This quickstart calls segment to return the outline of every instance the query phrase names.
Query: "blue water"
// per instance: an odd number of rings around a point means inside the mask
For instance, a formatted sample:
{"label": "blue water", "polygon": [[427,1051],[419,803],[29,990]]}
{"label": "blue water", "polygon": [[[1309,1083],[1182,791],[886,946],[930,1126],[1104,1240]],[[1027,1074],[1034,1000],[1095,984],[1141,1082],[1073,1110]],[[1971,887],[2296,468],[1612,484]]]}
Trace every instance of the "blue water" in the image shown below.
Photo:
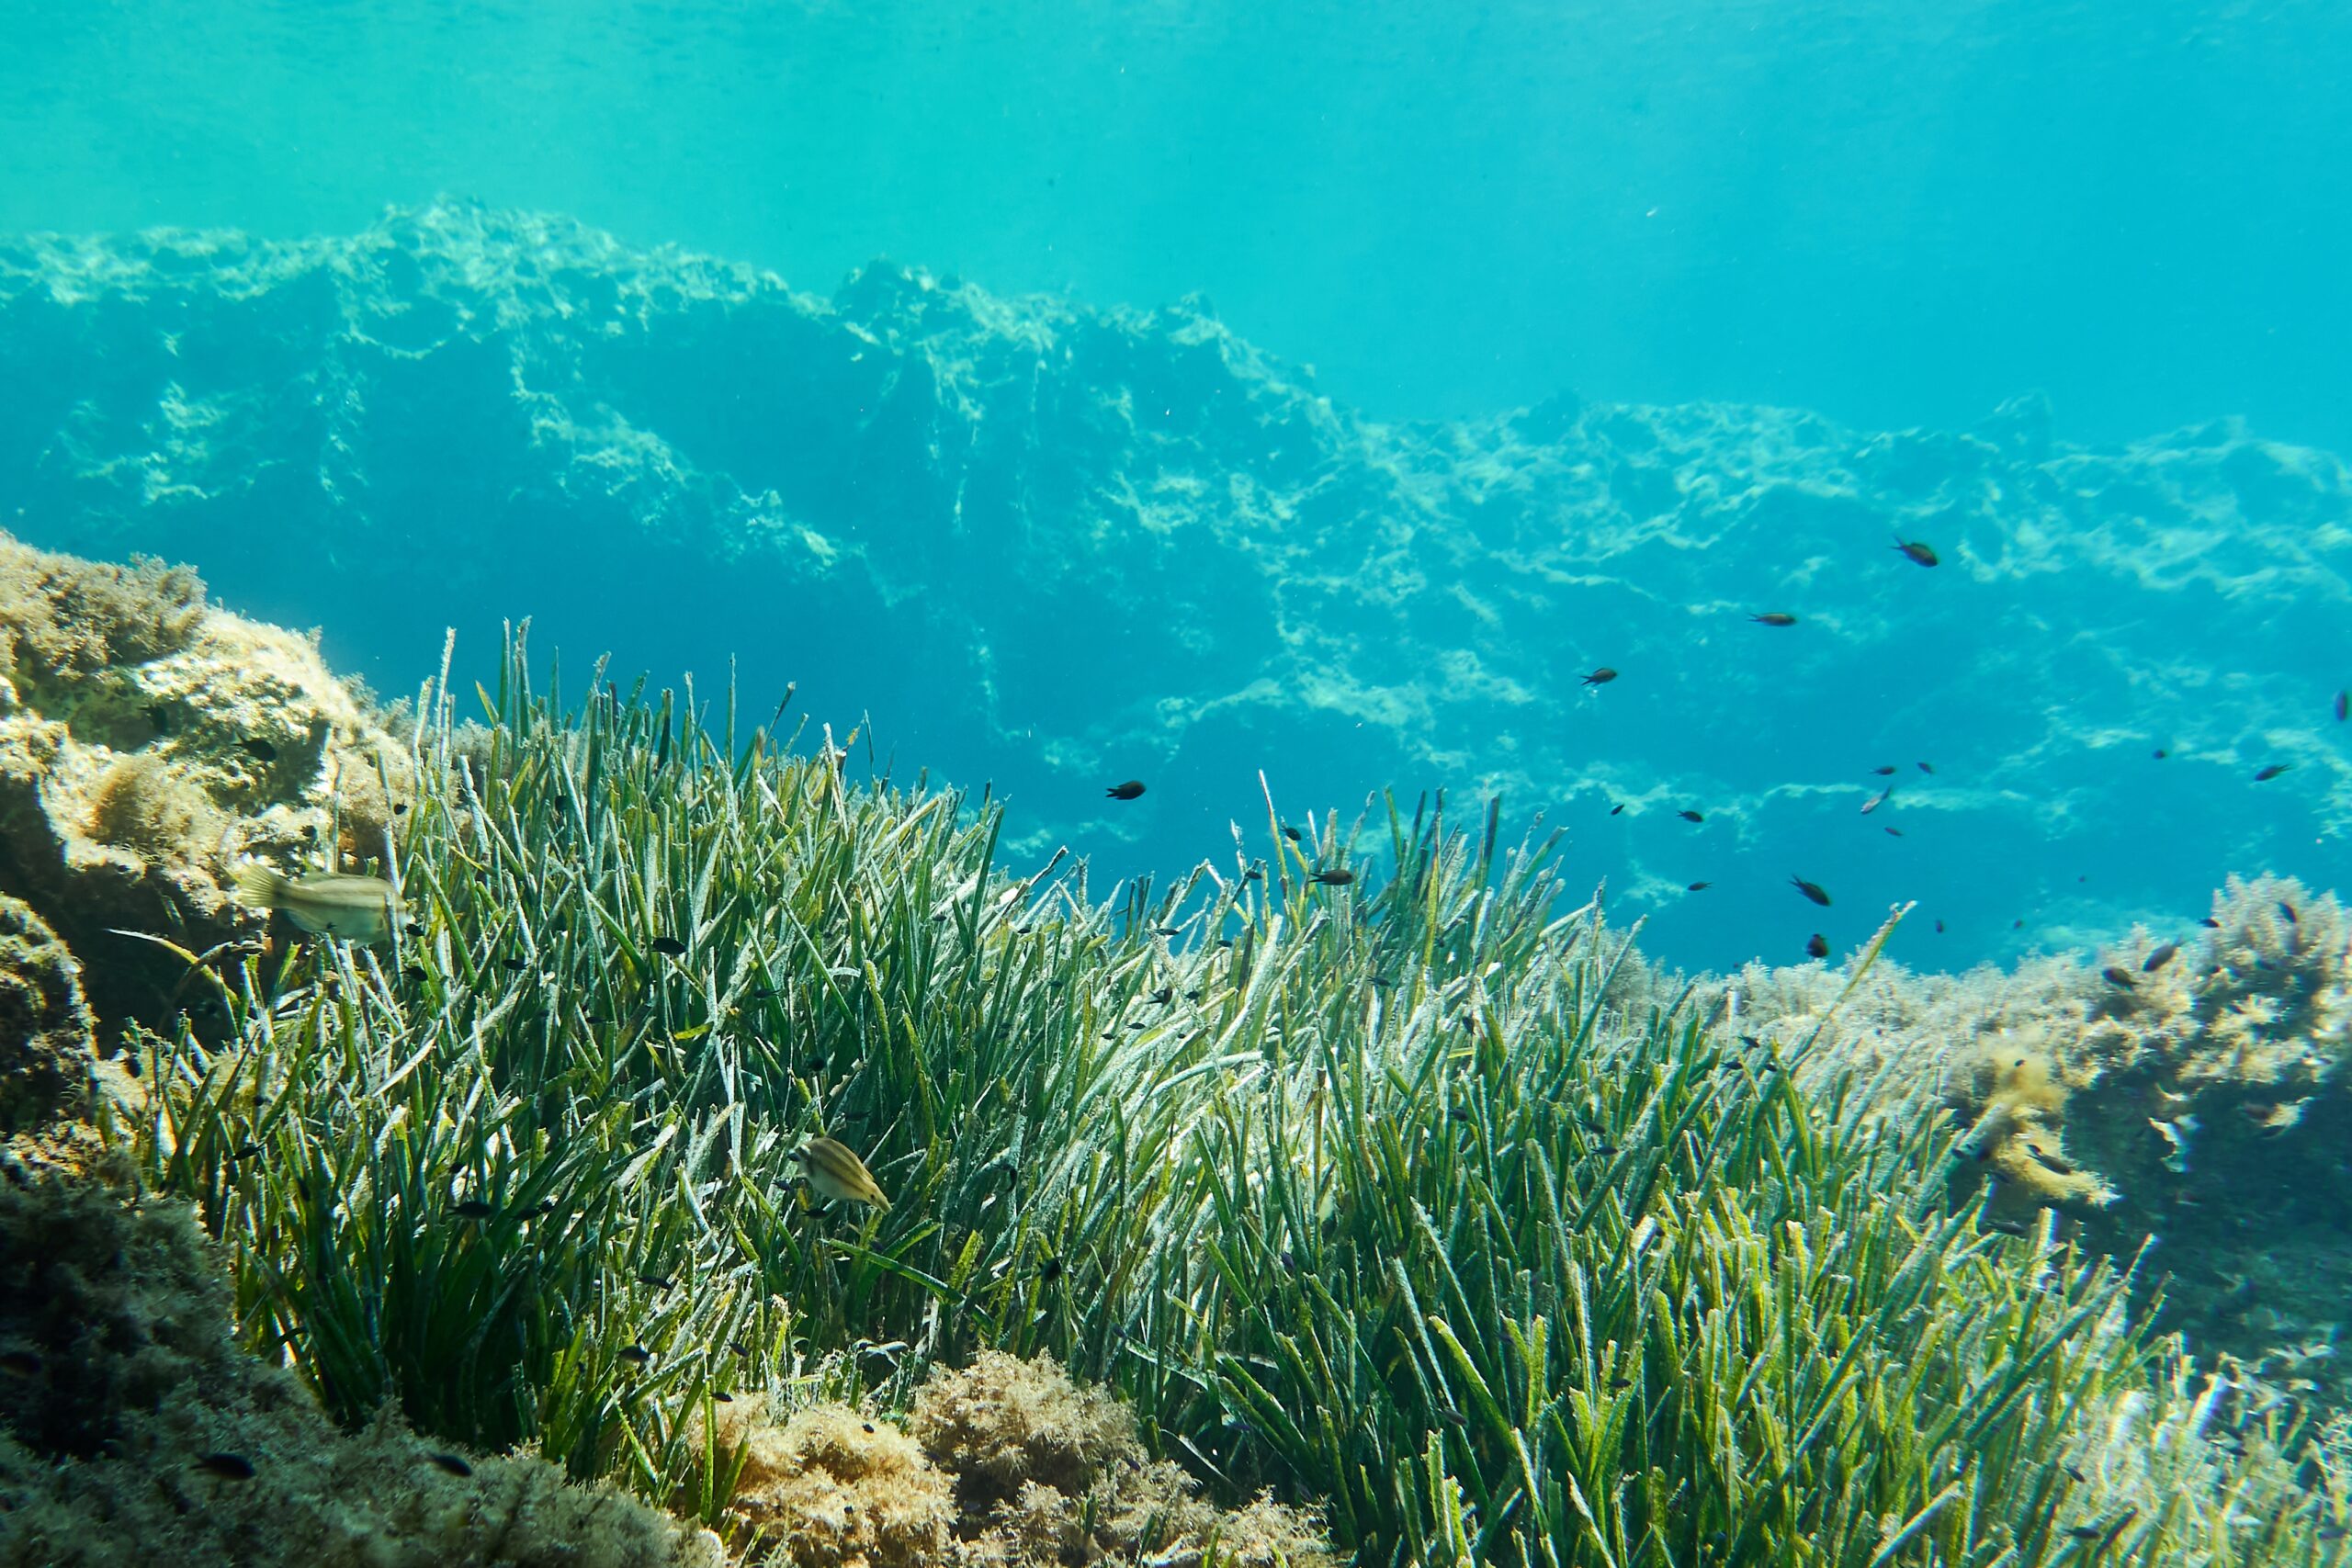
{"label": "blue water", "polygon": [[[0,524],[57,548],[188,558],[232,606],[324,631],[330,658],[392,692],[412,689],[452,623],[486,660],[502,615],[534,615],[538,643],[715,685],[733,655],[756,710],[787,680],[837,732],[864,721],[899,767],[1008,794],[1020,853],[1072,842],[1112,877],[1177,871],[1262,821],[1261,767],[1288,815],[1440,786],[1569,829],[1568,855],[1678,964],[1793,959],[1814,928],[1843,952],[1898,900],[1921,900],[1899,955],[1941,966],[2194,919],[2230,871],[2352,882],[2352,747],[2328,710],[2352,669],[2352,13],[2320,6],[705,6],[157,3],[7,11],[0,62]],[[1139,775],[1154,788],[1134,809],[1104,807],[1101,786]],[[1792,872],[1836,888],[1834,914],[1793,899]],[[1903,770],[1888,808],[1860,815],[1885,763]],[[1892,553],[1898,533],[1941,552],[1932,571]]]}
{"label": "blue water", "polygon": [[575,216],[638,243],[676,242],[760,265],[819,293],[879,254],[1012,292],[1056,288],[1096,304],[1158,304],[1200,289],[1243,336],[1317,369],[1324,390],[1384,419],[1493,412],[1570,387],[1611,400],[1725,399],[1804,406],[1868,426],[1962,425],[2018,390],[2046,389],[2068,434],[2120,440],[2233,412],[2277,438],[2351,450],[2352,17],[2341,5],[1749,0],[1071,3],[429,4],[415,0],[119,0],[88,6],[7,5],[0,64],[0,232],[222,224],[277,238],[351,231],[383,207],[447,193]]}

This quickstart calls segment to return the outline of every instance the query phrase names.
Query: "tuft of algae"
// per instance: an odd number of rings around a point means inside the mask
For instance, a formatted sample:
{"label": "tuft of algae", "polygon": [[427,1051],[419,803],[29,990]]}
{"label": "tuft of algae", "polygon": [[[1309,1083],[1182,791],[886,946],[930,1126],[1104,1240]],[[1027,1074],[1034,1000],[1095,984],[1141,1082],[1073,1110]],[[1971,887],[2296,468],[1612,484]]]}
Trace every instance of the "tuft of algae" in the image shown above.
{"label": "tuft of algae", "polygon": [[1061,1568],[1106,1562],[1148,1562],[1165,1568],[1197,1568],[1212,1561],[1250,1568],[1327,1568],[1337,1560],[1317,1516],[1261,1495],[1236,1509],[1221,1509],[1199,1496],[1197,1484],[1180,1469],[1144,1452],[1131,1410],[1102,1389],[1080,1389],[1049,1355],[1028,1359],[984,1349],[963,1370],[935,1369],[918,1390],[906,1423],[835,1401],[803,1407],[774,1426],[745,1399],[713,1406],[716,1446],[741,1460],[727,1511],[752,1562],[789,1562],[798,1568]]}

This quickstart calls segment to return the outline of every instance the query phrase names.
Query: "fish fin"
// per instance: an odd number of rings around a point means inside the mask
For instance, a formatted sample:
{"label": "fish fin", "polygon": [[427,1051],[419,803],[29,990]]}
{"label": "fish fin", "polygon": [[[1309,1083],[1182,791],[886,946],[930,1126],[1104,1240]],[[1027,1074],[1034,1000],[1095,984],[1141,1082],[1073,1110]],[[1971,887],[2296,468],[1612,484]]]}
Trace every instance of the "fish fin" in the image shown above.
{"label": "fish fin", "polygon": [[249,862],[235,868],[233,878],[236,894],[241,902],[261,908],[274,908],[280,906],[290,885],[289,879],[273,868],[257,862]]}

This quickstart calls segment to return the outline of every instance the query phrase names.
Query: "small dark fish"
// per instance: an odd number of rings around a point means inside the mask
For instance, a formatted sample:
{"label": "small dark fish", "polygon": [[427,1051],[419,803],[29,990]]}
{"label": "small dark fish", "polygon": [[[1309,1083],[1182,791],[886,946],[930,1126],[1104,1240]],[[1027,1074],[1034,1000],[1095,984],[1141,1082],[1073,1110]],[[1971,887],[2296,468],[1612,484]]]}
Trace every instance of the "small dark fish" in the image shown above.
{"label": "small dark fish", "polygon": [[1765,1049],[1765,1043],[1759,1037],[1743,1033],[1738,1037],[1746,1047],[1751,1049]]}
{"label": "small dark fish", "polygon": [[2339,690],[2335,698],[2334,705],[2334,713],[2337,722],[2346,722],[2348,714],[2352,714],[2352,691]]}
{"label": "small dark fish", "polygon": [[41,1365],[39,1356],[29,1351],[15,1350],[0,1354],[0,1371],[17,1378],[29,1378],[38,1374]]}
{"label": "small dark fish", "polygon": [[617,1358],[633,1365],[641,1366],[648,1364],[652,1358],[650,1352],[639,1345],[630,1344],[616,1352]]}
{"label": "small dark fish", "polygon": [[278,754],[276,748],[267,740],[255,737],[248,737],[241,739],[240,744],[248,753],[265,763],[276,761]]}
{"label": "small dark fish", "polygon": [[[1204,991],[1199,988],[1189,989],[1184,993],[1186,999],[1197,1001],[1204,995]],[[1375,980],[1375,985],[1379,982]]]}
{"label": "small dark fish", "polygon": [[734,1402],[734,1397],[729,1393],[718,1391],[713,1391],[711,1396],[715,1403],[730,1404]]}
{"label": "small dark fish", "polygon": [[1131,1031],[1139,1031],[1148,1027],[1148,1021],[1139,1020],[1129,1022],[1126,1027]]}
{"label": "small dark fish", "polygon": [[1883,829],[1883,832],[1890,836],[1901,837],[1905,836],[1901,829],[1892,826],[1888,826]]}
{"label": "small dark fish", "polygon": [[1157,933],[1163,936],[1174,936],[1182,933],[1182,928],[1171,926],[1160,926],[1156,928]]}
{"label": "small dark fish", "polygon": [[1904,541],[1899,538],[1892,547],[1918,566],[1932,568],[1939,565],[1939,557],[1929,545],[1920,541]]}
{"label": "small dark fish", "polygon": [[1305,839],[1306,835],[1286,822],[1283,826],[1283,837],[1289,840],[1294,844],[1298,843]]}
{"label": "small dark fish", "polygon": [[2122,988],[2133,988],[2135,982],[2129,972],[2118,966],[2108,966],[2102,970],[2102,976],[2110,984]]}
{"label": "small dark fish", "polygon": [[1921,773],[1931,775],[1936,772],[1931,763],[1924,761],[1916,763],[1917,767]]}
{"label": "small dark fish", "polygon": [[2013,921],[2013,930],[2023,930],[2025,923],[2020,917]]}
{"label": "small dark fish", "polygon": [[1146,794],[1146,785],[1139,781],[1130,780],[1106,788],[1106,797],[1125,801],[1131,801]]}
{"label": "small dark fish", "polygon": [[1939,934],[1943,934],[1946,929],[1945,922],[1940,919],[1934,920],[1934,931]]}
{"label": "small dark fish", "polygon": [[2153,973],[2162,968],[2175,957],[2178,951],[2178,943],[2167,941],[2152,951],[2142,964],[2143,973]]}
{"label": "small dark fish", "polygon": [[2077,1526],[2069,1528],[2065,1533],[2072,1539],[2081,1540],[2092,1540],[2099,1539],[2105,1532],[2098,1526]]}
{"label": "small dark fish", "polygon": [[603,1027],[610,1021],[605,1015],[590,1013],[583,1015],[583,1021],[591,1027]]}
{"label": "small dark fish", "polygon": [[[752,1001],[763,1001],[774,999],[782,995],[780,988],[771,986],[762,986],[753,987],[746,992],[746,999]],[[1021,928],[1021,934],[1026,934],[1026,928]]]}
{"label": "small dark fish", "polygon": [[1624,803],[1620,803],[1612,806],[1610,815],[1613,817],[1622,814],[1626,807]]}
{"label": "small dark fish", "polygon": [[688,951],[686,944],[673,937],[664,935],[653,938],[648,944],[651,951],[662,955],[676,958],[685,956]]}
{"label": "small dark fish", "polygon": [[529,965],[526,961],[515,958],[503,958],[497,961],[503,968],[518,972],[527,969]]}
{"label": "small dark fish", "polygon": [[1687,891],[1692,892],[1704,891],[1713,886],[1710,881],[1702,880],[1688,884]]}
{"label": "small dark fish", "polygon": [[1256,866],[1246,871],[1243,876],[1243,881],[1262,881],[1264,876],[1263,869]]}
{"label": "small dark fish", "polygon": [[1170,987],[1162,987],[1150,993],[1148,998],[1152,1002],[1164,1005],[1171,1001],[1173,997],[1173,989]]}
{"label": "small dark fish", "polygon": [[1702,814],[1695,810],[1688,809],[1679,810],[1677,814],[1681,819],[1693,823],[1699,823],[1703,822],[1704,818]]}
{"label": "small dark fish", "polygon": [[1877,767],[1870,771],[1874,774],[1880,776],[1891,776],[1897,772],[1895,765],[1888,764]]}
{"label": "small dark fish", "polygon": [[403,802],[394,803],[392,809],[394,815],[405,815],[410,809],[409,803]]}
{"label": "small dark fish", "polygon": [[1818,885],[1803,879],[1792,874],[1790,880],[1792,885],[1805,897],[1821,907],[1829,907],[1832,902],[1830,896]]}
{"label": "small dark fish", "polygon": [[2255,782],[2266,782],[2279,776],[2291,769],[2292,763],[2274,763],[2266,766],[2258,771],[2254,776]]}
{"label": "small dark fish", "polygon": [[403,925],[404,931],[411,937],[421,938],[425,935],[425,928],[421,922],[410,921]]}
{"label": "small dark fish", "polygon": [[198,1469],[220,1479],[241,1481],[253,1479],[256,1473],[254,1465],[243,1456],[229,1452],[214,1452],[202,1455],[195,1462]]}
{"label": "small dark fish", "polygon": [[1393,988],[1397,982],[1388,976],[1376,975],[1370,977],[1369,984],[1375,988],[1383,989]]}
{"label": "small dark fish", "polygon": [[2215,917],[2209,916],[2202,919],[2199,923],[2206,928],[2214,929],[2221,929],[2222,922]]}
{"label": "small dark fish", "polygon": [[1794,615],[1784,612],[1770,612],[1751,615],[1751,621],[1757,624],[1775,627],[1788,627],[1796,624],[1797,618]]}
{"label": "small dark fish", "polygon": [[427,1456],[429,1462],[455,1477],[467,1478],[473,1474],[472,1467],[465,1461],[455,1454],[435,1452]]}
{"label": "small dark fish", "polygon": [[429,977],[428,972],[419,965],[411,964],[404,966],[401,972],[403,976],[414,984],[423,985]]}
{"label": "small dark fish", "polygon": [[1604,666],[1597,668],[1582,679],[1581,685],[1602,685],[1614,681],[1619,675],[1619,671],[1612,668]]}
{"label": "small dark fish", "polygon": [[1609,1382],[1609,1387],[1614,1392],[1624,1392],[1633,1386],[1631,1380],[1623,1378],[1611,1378]]}
{"label": "small dark fish", "polygon": [[1039,1281],[1049,1284],[1058,1280],[1062,1273],[1064,1265],[1058,1257],[1048,1257],[1040,1263],[1038,1273]]}
{"label": "small dark fish", "polygon": [[1354,872],[1343,869],[1332,869],[1315,873],[1310,880],[1319,885],[1334,886],[1344,886],[1352,884],[1355,879]]}
{"label": "small dark fish", "polygon": [[1619,1152],[1619,1146],[1612,1144],[1600,1144],[1594,1145],[1593,1153],[1605,1156],[1611,1156]]}
{"label": "small dark fish", "polygon": [[1804,950],[1809,956],[1817,959],[1826,958],[1829,953],[1829,946],[1825,936],[1819,933],[1815,933],[1809,938]]}
{"label": "small dark fish", "polygon": [[452,1213],[463,1219],[480,1220],[493,1217],[496,1212],[494,1206],[486,1201],[479,1200],[467,1200],[454,1206]]}
{"label": "small dark fish", "polygon": [[674,1273],[664,1275],[648,1271],[639,1274],[640,1282],[654,1288],[665,1290],[670,1289],[675,1279]]}
{"label": "small dark fish", "polygon": [[2281,900],[2277,907],[2283,919],[2290,924],[2297,923],[2297,912],[2291,904]]}
{"label": "small dark fish", "polygon": [[2157,748],[2152,753],[2153,760],[2165,760],[2169,753],[2165,748]]}
{"label": "small dark fish", "polygon": [[2027,1144],[2026,1149],[2038,1162],[2054,1172],[2064,1175],[2073,1174],[2075,1169],[2071,1163],[2060,1156],[2050,1153],[2034,1145]]}
{"label": "small dark fish", "polygon": [[2076,1466],[2070,1463],[2063,1467],[2069,1477],[2078,1483],[2085,1484],[2088,1483],[2088,1478],[2085,1472]]}

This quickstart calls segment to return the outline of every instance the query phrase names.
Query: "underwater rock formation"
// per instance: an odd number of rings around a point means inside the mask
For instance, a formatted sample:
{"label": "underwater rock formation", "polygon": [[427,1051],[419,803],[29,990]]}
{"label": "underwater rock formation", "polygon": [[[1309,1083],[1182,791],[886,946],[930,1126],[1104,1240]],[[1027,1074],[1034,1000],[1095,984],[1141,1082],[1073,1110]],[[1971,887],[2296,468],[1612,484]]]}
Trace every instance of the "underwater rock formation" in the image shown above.
{"label": "underwater rock formation", "polygon": [[86,1114],[91,1067],[94,1064],[94,1021],[84,998],[77,964],[51,930],[23,902],[0,894],[0,1135],[40,1129],[57,1119]]}
{"label": "underwater rock formation", "polygon": [[460,1564],[599,1568],[718,1568],[726,1557],[718,1541],[610,1492],[568,1486],[557,1468],[536,1459],[443,1455],[389,1416],[358,1434],[339,1433],[287,1370],[266,1366],[233,1344],[224,1261],[183,1207],[135,1203],[100,1181],[29,1177],[16,1170],[0,1188],[0,1564],[24,1568],[166,1562],[368,1568]]}
{"label": "underwater rock formation", "polygon": [[2012,1224],[2053,1209],[2089,1244],[2128,1260],[2143,1250],[2142,1281],[2164,1287],[2165,1325],[2183,1330],[2199,1353],[2224,1352],[2292,1393],[2317,1392],[2339,1406],[2352,1396],[2335,1346],[2352,1319],[2352,921],[2334,894],[2313,894],[2295,878],[2230,878],[2203,921],[2141,931],[2106,950],[1952,976],[1918,975],[1882,962],[1833,1015],[1846,976],[1838,966],[1752,967],[1727,980],[1702,982],[1715,1006],[1736,990],[1743,1028],[1792,1043],[1823,1027],[1822,1063],[1879,1075],[1892,1106],[1947,1107],[1958,1121],[1953,1180],[1961,1192],[1990,1184],[1990,1213]]}
{"label": "underwater rock formation", "polygon": [[[1259,812],[1258,768],[1289,812],[1426,783],[1491,791],[1575,825],[1579,867],[1609,875],[1620,910],[1649,909],[1651,952],[1711,968],[1799,946],[1778,874],[1736,870],[1765,847],[1838,891],[1829,940],[1858,942],[1888,902],[1915,896],[1949,931],[1905,930],[1903,955],[1943,967],[2087,941],[2192,899],[2278,842],[2314,843],[2331,880],[2352,827],[2352,755],[2324,707],[2347,673],[2323,662],[2352,600],[2352,479],[2340,460],[2216,423],[2110,449],[2069,446],[2030,397],[1965,432],[1875,432],[1788,409],[1551,402],[1486,420],[1388,426],[1355,417],[1191,300],[1148,312],[1021,299],[878,263],[820,300],[751,266],[625,244],[566,220],[446,204],[393,212],[362,234],[288,244],[186,231],[0,243],[0,491],[20,533],[84,553],[191,555],[243,609],[295,624],[327,623],[336,660],[386,682],[413,678],[454,622],[485,662],[501,618],[534,615],[540,644],[717,684],[736,657],[750,694],[797,682],[820,717],[873,716],[888,756],[1012,795],[1018,855],[1069,840],[1112,874],[1191,864]],[[1886,808],[1858,820],[1883,762],[1904,770]],[[1135,775],[1151,794],[1106,809],[1102,787]],[[1603,663],[1623,678],[1586,694],[1578,677]],[[1934,570],[1894,550],[1896,539],[1930,545]],[[1785,631],[1749,624],[1763,610],[1799,615]]]}
{"label": "underwater rock formation", "polygon": [[38,552],[0,533],[0,891],[29,904],[91,967],[91,1001],[104,1019],[164,1014],[186,976],[185,963],[121,931],[150,932],[198,953],[259,923],[230,902],[229,866],[242,854],[316,864],[329,838],[345,856],[382,856],[384,828],[409,791],[407,752],[386,734],[361,697],[326,670],[314,641],[210,607],[193,570],[147,562],[122,567]]}

